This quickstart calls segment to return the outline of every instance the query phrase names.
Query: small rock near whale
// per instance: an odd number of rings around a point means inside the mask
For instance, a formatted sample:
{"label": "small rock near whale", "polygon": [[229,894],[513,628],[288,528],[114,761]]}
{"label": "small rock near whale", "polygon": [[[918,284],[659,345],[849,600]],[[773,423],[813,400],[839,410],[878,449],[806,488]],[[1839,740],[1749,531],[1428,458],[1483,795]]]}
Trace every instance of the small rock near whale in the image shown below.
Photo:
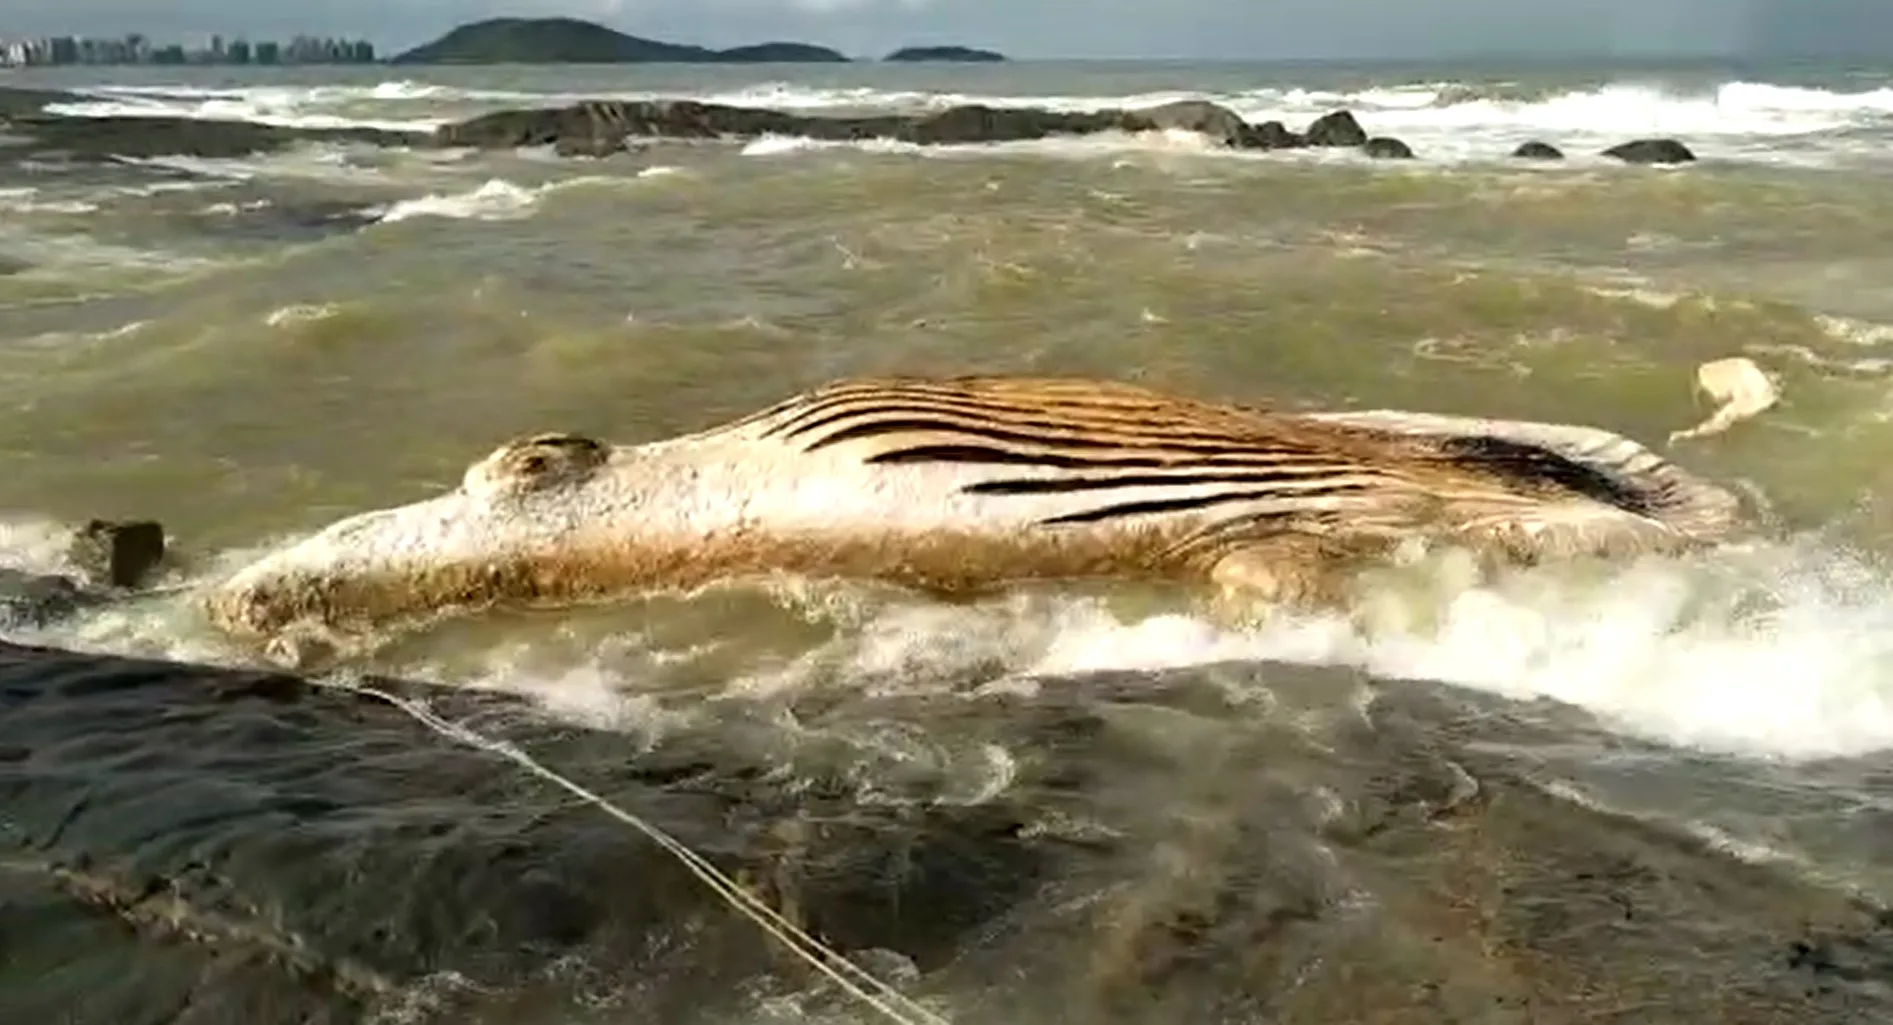
{"label": "small rock near whale", "polygon": [[1564,160],[1564,153],[1553,145],[1537,140],[1530,140],[1518,146],[1512,153],[1512,157],[1519,159],[1544,160]]}
{"label": "small rock near whale", "polygon": [[1366,156],[1376,159],[1415,159],[1415,154],[1408,144],[1396,138],[1390,137],[1375,137],[1367,140],[1362,147]]}
{"label": "small rock near whale", "polygon": [[1632,140],[1607,149],[1603,154],[1632,164],[1677,164],[1691,162],[1697,159],[1694,153],[1680,141],[1666,138]]}
{"label": "small rock near whale", "polygon": [[162,525],[154,521],[117,521],[91,520],[75,533],[67,556],[92,585],[119,588],[139,587],[166,556],[166,538]]}

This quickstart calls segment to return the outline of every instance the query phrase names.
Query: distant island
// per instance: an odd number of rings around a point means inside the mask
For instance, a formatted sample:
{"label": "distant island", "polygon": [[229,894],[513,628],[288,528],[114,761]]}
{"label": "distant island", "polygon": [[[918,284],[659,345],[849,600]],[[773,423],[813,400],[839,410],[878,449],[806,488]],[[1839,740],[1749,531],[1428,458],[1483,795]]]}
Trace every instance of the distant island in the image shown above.
{"label": "distant island", "polygon": [[960,46],[947,45],[943,46],[926,46],[901,48],[887,55],[883,60],[893,62],[1000,62],[1008,60],[1005,56],[994,51]]}
{"label": "distant island", "polygon": [[496,18],[460,25],[439,38],[390,58],[392,64],[599,63],[846,63],[849,58],[829,48],[794,42],[769,42],[722,50],[658,41],[623,34],[599,24],[571,18]]}

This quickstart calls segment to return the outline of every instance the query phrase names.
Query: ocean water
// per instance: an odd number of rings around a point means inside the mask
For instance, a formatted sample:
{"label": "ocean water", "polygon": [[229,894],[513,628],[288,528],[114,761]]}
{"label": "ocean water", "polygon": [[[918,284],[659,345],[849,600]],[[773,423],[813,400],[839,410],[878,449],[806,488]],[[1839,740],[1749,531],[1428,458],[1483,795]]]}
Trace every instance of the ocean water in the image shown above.
{"label": "ocean water", "polygon": [[[1537,570],[1475,585],[1443,565],[1401,576],[1350,617],[1285,617],[1246,630],[1206,620],[1173,594],[1040,589],[958,606],[848,586],[732,587],[569,615],[483,616],[404,641],[365,666],[673,835],[947,1021],[1869,1021],[1888,1012],[1893,802],[1893,518],[1886,508],[1893,318],[1893,69],[1833,67],[1383,67],[1024,63],[998,66],[11,71],[0,85],[71,91],[51,112],[413,129],[416,146],[308,145],[234,159],[0,156],[0,566],[59,571],[62,525],[95,516],[159,518],[175,536],[185,585],[348,513],[428,495],[509,436],[558,428],[630,443],[703,427],[845,373],[1021,371],[1116,376],[1193,394],[1306,408],[1386,407],[1597,424],[1656,445],[1709,412],[1690,387],[1698,363],[1747,355],[1781,381],[1782,405],[1723,434],[1670,445],[1672,459],[1751,495],[1767,525],[1754,539],[1689,558]],[[810,973],[634,828],[511,763],[340,692],[93,656],[243,664],[173,593],[6,638],[79,654],[0,657],[0,1017],[24,1021],[875,1021],[877,1013]],[[432,126],[491,110],[602,97],[694,97],[822,114],[980,103],[1082,109],[1202,97],[1295,127],[1340,107],[1420,154],[1396,165],[1338,152],[1230,153],[1175,134],[924,149],[882,142],[655,143],[602,161],[422,146]],[[1680,138],[1703,159],[1686,167],[1622,167],[1598,151],[1651,134]],[[1570,160],[1525,166],[1505,156],[1528,138],[1555,143]]]}

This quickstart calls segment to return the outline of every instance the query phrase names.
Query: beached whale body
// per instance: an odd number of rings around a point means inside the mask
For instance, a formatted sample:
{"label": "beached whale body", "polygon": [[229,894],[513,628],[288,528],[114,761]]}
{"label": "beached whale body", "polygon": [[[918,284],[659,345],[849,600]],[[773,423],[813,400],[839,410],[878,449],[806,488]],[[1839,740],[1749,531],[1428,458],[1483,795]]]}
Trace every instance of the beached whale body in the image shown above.
{"label": "beached whale body", "polygon": [[212,620],[231,633],[267,639],[296,635],[325,640],[497,605],[560,606],[775,572],[886,581],[939,592],[964,592],[1033,579],[1126,578],[1198,580],[1286,601],[1321,594],[1348,565],[1414,537],[1461,543],[1506,560],[1676,551],[1714,542],[1736,527],[1738,500],[1616,434],[1587,428],[1384,411],[1296,415],[1170,396],[1127,384],[1083,379],[972,377],[838,381],[702,433],[631,447],[560,433],[514,440],[471,466],[458,489],[414,504],[352,516],[244,568],[214,588],[207,601]]}

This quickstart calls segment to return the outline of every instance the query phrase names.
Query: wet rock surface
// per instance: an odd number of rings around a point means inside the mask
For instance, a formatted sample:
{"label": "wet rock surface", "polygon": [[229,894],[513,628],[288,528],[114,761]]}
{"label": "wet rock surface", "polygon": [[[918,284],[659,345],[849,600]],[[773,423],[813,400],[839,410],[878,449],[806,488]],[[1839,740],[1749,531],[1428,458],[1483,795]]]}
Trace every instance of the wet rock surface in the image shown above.
{"label": "wet rock surface", "polygon": [[[547,146],[566,158],[604,158],[624,150],[632,139],[749,139],[771,134],[829,141],[888,139],[926,145],[998,143],[1107,132],[1196,131],[1229,148],[1266,150],[1317,147],[1362,149],[1371,157],[1405,159],[1414,152],[1400,139],[1370,136],[1352,112],[1340,109],[1317,118],[1299,133],[1279,121],[1250,123],[1229,108],[1204,100],[1183,100],[1148,108],[1068,111],[969,104],[924,113],[829,116],[683,100],[618,101],[592,100],[556,108],[504,109],[442,126],[432,135],[364,128],[292,128],[240,122],[160,117],[66,117],[44,113],[45,105],[81,99],[57,92],[0,88],[0,128],[11,142],[0,143],[0,159],[28,157],[79,162],[172,155],[233,157],[306,143],[346,143],[409,147],[446,146],[490,149]],[[1641,139],[1610,148],[1606,154],[1631,163],[1679,163],[1696,159],[1686,146],[1673,139]],[[1513,152],[1516,157],[1551,158],[1556,148],[1534,140]]]}
{"label": "wet rock surface", "polygon": [[1697,159],[1694,153],[1680,141],[1664,138],[1635,140],[1617,145],[1605,150],[1603,155],[1634,164],[1676,164],[1692,162]]}
{"label": "wet rock surface", "polygon": [[1372,158],[1381,159],[1412,160],[1416,157],[1414,151],[1403,141],[1392,137],[1375,137],[1367,140],[1361,147],[1364,154]]}
{"label": "wet rock surface", "polygon": [[1317,118],[1303,134],[1310,146],[1325,147],[1357,147],[1367,144],[1369,137],[1352,113],[1347,111],[1337,111]]}
{"label": "wet rock surface", "polygon": [[167,540],[163,526],[155,521],[111,521],[95,519],[87,522],[76,531],[69,547],[69,559],[92,585],[116,588],[133,588],[144,584],[165,559]]}
{"label": "wet rock surface", "polygon": [[125,598],[150,582],[166,561],[167,541],[163,526],[155,521],[111,521],[94,519],[75,527],[66,548],[70,574],[36,573],[0,566],[0,630],[39,629],[108,603]]}
{"label": "wet rock surface", "polygon": [[45,113],[46,104],[79,102],[84,98],[56,92],[0,88],[0,127],[11,141],[0,145],[0,159],[54,159],[80,163],[164,156],[227,158],[277,150],[301,143],[361,143],[384,146],[404,146],[428,143],[424,134],[361,128],[296,128],[239,121],[137,116],[111,117],[74,117]]}
{"label": "wet rock surface", "polygon": [[[1495,712],[1423,684],[1360,682],[1259,664],[1045,680],[1031,693],[809,694],[775,703],[705,702],[663,733],[612,733],[558,724],[505,698],[388,685],[446,718],[508,741],[681,839],[818,935],[961,1023],[1071,1020],[1094,1022],[1860,1022],[1892,1015],[1893,920],[1882,909],[1775,869],[1748,865],[1678,832],[1570,802],[1526,763],[1491,753]],[[385,704],[288,677],[0,646],[0,891],[6,936],[33,936],[0,963],[0,1019],[73,1022],[557,1022],[754,1020],[765,1006],[794,1020],[852,1009],[636,832],[492,755],[452,745]],[[1014,753],[1003,785],[967,790],[923,767],[994,747]],[[941,745],[863,773],[875,745],[924,734]],[[1263,687],[1267,702],[1231,700],[1232,683]]]}
{"label": "wet rock surface", "polygon": [[1513,151],[1512,156],[1519,159],[1544,160],[1564,160],[1564,153],[1556,147],[1542,141],[1532,140],[1521,144]]}
{"label": "wet rock surface", "polygon": [[0,630],[15,629],[37,629],[71,616],[85,608],[95,606],[106,600],[103,595],[83,590],[76,581],[66,576],[33,574],[13,569],[0,568]]}

